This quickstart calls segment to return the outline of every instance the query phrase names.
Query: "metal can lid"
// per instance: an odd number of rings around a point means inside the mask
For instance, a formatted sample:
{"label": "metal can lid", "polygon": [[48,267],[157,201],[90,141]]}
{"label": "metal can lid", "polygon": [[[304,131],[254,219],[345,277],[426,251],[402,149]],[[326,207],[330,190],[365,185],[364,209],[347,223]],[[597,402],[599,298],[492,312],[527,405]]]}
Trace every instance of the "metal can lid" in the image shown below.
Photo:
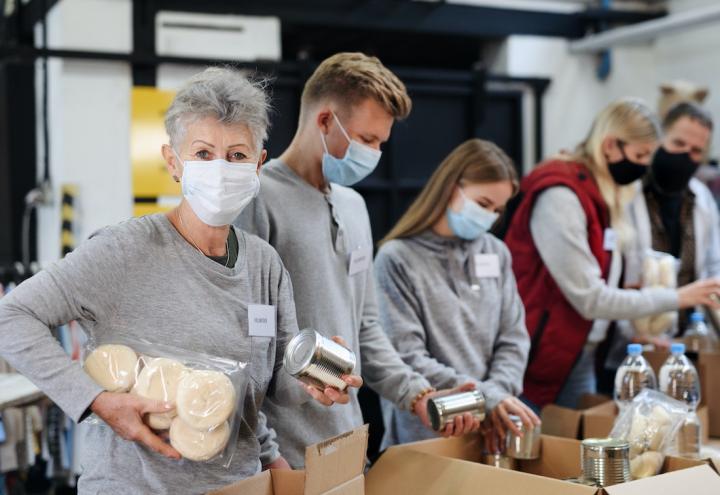
{"label": "metal can lid", "polygon": [[318,335],[316,331],[311,329],[304,329],[290,341],[285,351],[283,363],[286,370],[291,376],[296,376],[304,371],[312,362],[316,354],[318,343]]}
{"label": "metal can lid", "polygon": [[517,415],[511,414],[508,415],[508,416],[511,421],[519,427],[522,427],[523,423],[521,417]]}
{"label": "metal can lid", "polygon": [[622,450],[629,449],[629,443],[625,440],[613,438],[589,438],[582,441],[583,448],[587,450],[603,451],[614,450]]}

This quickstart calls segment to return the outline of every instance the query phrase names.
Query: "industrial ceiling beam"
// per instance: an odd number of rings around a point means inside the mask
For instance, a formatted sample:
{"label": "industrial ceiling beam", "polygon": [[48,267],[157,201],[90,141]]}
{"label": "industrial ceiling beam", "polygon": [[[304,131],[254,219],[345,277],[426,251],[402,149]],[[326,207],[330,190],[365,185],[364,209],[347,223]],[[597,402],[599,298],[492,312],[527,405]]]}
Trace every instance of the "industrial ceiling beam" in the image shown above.
{"label": "industrial ceiling beam", "polygon": [[627,26],[612,29],[605,32],[587,37],[570,43],[570,52],[578,54],[587,53],[596,53],[616,46],[641,43],[650,41],[660,36],[678,32],[705,25],[720,23],[720,2],[704,7],[698,8]]}

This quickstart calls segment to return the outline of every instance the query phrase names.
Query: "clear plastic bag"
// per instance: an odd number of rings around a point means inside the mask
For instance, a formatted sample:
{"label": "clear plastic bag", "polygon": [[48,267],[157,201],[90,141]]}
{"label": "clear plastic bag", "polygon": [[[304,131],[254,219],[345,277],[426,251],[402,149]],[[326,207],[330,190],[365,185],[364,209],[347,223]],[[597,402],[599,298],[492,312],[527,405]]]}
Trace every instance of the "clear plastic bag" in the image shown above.
{"label": "clear plastic bag", "polygon": [[[648,250],[643,260],[642,283],[643,288],[659,287],[666,288],[677,288],[677,277],[679,262],[676,258],[669,254]],[[632,324],[637,334],[647,336],[658,336],[669,333],[677,324],[677,312],[671,311],[632,320]]]}
{"label": "clear plastic bag", "polygon": [[662,466],[665,455],[672,446],[675,435],[689,413],[687,405],[655,390],[645,389],[635,397],[630,405],[622,411],[613,428],[609,437],[628,441],[630,448],[630,457],[631,473],[634,478],[643,478],[657,474]]}
{"label": "clear plastic bag", "polygon": [[[150,413],[143,418],[146,424],[155,431],[166,432],[170,444],[183,456],[183,461],[208,462],[229,467],[236,448],[242,416],[242,407],[249,382],[247,363],[240,362],[135,338],[117,335],[107,342],[90,341],[86,344],[84,364],[85,371],[101,386],[110,392],[135,394],[145,398],[174,403],[175,409],[166,413]],[[94,415],[88,421],[96,424],[103,421]]]}

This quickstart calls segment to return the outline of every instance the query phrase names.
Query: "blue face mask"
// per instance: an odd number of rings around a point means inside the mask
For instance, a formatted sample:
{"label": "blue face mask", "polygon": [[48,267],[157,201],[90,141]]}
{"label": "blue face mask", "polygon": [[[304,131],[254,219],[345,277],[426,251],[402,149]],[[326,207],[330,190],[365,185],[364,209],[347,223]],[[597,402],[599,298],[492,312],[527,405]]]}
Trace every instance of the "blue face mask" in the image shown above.
{"label": "blue face mask", "polygon": [[324,149],[322,161],[322,169],[325,179],[330,182],[345,186],[350,186],[355,184],[365,178],[376,168],[381,156],[381,151],[377,150],[351,139],[345,130],[337,117],[333,111],[333,116],[339,127],[348,141],[349,145],[343,158],[337,158],[330,154],[327,147],[325,137],[321,132],[321,137]]}
{"label": "blue face mask", "polygon": [[448,206],[446,214],[449,226],[455,235],[465,240],[472,240],[476,239],[482,234],[488,232],[499,217],[499,214],[488,210],[482,207],[473,201],[469,200],[462,191],[462,189],[459,189],[464,201],[463,206],[460,212],[455,212]]}

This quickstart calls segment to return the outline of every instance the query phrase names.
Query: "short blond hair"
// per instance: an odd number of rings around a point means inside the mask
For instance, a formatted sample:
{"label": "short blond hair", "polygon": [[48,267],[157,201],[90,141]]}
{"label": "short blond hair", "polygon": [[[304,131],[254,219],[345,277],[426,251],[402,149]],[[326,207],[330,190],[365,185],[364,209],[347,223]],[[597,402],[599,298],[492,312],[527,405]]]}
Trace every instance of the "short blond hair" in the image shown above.
{"label": "short blond hair", "polygon": [[355,105],[368,98],[375,99],[395,120],[401,120],[407,117],[411,110],[412,102],[402,81],[376,58],[357,52],[342,52],[329,57],[320,64],[305,84],[301,100],[301,120],[303,115],[303,110],[324,99],[329,99],[341,104]]}

